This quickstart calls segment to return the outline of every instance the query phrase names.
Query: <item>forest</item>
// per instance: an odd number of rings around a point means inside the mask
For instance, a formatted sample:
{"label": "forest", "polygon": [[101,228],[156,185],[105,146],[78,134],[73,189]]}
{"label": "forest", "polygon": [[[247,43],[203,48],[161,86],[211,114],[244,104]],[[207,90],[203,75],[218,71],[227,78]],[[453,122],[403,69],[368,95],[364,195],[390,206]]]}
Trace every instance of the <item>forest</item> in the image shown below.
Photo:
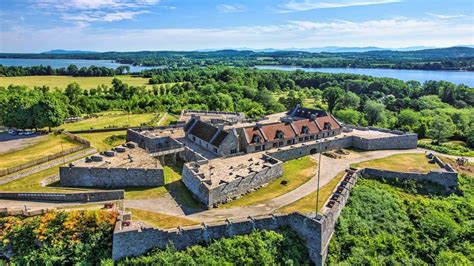
{"label": "forest", "polygon": [[443,81],[429,81],[422,84],[415,81],[404,82],[396,79],[344,74],[309,73],[302,71],[290,72],[227,67],[190,68],[160,69],[143,71],[140,75],[149,79],[149,83],[154,85],[151,90],[144,87],[130,86],[118,79],[113,79],[111,86],[102,85],[95,88],[82,88],[76,83],[72,83],[61,90],[44,86],[31,89],[19,86],[0,87],[0,123],[8,127],[22,129],[37,129],[60,126],[65,118],[111,110],[122,110],[133,113],[164,111],[177,114],[184,109],[214,110],[243,112],[249,117],[261,117],[267,114],[288,110],[298,104],[326,110],[336,116],[341,122],[364,126],[370,125],[419,133],[419,138],[430,137],[436,145],[451,139],[467,142],[472,148],[474,144],[474,89],[463,85],[457,85]]}
{"label": "forest", "polygon": [[[316,53],[297,51],[283,51],[261,52],[232,50],[183,52],[179,51],[156,51],[122,52],[86,53],[54,54],[45,53],[35,54],[16,54],[0,53],[0,58],[57,59],[76,59],[113,60],[119,63],[141,66],[157,66],[180,67],[203,66],[218,66],[251,67],[259,65],[285,65],[307,67],[335,67],[413,69],[432,70],[457,70],[474,71],[474,48],[464,47],[451,47],[447,48],[428,49],[416,51],[395,51],[387,50],[360,52],[330,53],[326,52]],[[0,69],[0,75],[12,75],[13,71],[6,73]]]}

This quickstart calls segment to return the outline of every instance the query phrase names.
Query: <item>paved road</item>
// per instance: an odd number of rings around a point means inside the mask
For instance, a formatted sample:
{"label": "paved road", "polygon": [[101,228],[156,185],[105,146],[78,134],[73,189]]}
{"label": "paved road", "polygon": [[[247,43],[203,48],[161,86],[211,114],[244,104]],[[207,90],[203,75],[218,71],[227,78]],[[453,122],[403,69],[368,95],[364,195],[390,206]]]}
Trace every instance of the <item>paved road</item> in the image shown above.
{"label": "paved road", "polygon": [[[173,215],[182,216],[201,221],[210,221],[218,219],[245,217],[271,213],[277,209],[298,200],[315,191],[317,186],[317,178],[316,174],[306,183],[294,190],[288,193],[272,199],[264,203],[252,206],[205,210],[189,213],[184,211],[174,199],[169,195],[164,197],[155,199],[133,200],[125,200],[125,207],[134,208]],[[422,149],[413,149],[409,150],[388,150],[353,153],[340,159],[333,159],[322,155],[320,187],[328,183],[340,172],[348,168],[351,164],[385,157],[396,154],[409,153],[424,153],[428,150]],[[4,206],[15,207],[23,207],[26,203],[29,207],[40,208],[47,208],[70,205],[75,205],[70,203],[66,204],[62,203],[49,203],[0,200],[0,207]],[[442,155],[448,157],[457,158],[457,156]],[[468,157],[471,162],[474,158]],[[317,161],[317,156],[314,157]]]}

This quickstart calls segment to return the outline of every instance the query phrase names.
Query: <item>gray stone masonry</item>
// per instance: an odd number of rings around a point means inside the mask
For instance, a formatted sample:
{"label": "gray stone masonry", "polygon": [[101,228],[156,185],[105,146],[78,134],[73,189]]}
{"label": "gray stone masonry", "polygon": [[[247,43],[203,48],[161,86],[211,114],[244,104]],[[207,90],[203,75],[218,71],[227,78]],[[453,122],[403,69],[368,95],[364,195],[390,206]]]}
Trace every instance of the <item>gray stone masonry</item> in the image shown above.
{"label": "gray stone masonry", "polygon": [[0,198],[4,199],[21,200],[46,201],[76,202],[92,202],[113,200],[124,199],[124,190],[113,190],[111,191],[94,191],[88,192],[66,193],[35,193],[13,192],[0,192]]}
{"label": "gray stone masonry", "polygon": [[319,221],[298,213],[286,215],[277,215],[273,216],[269,215],[256,217],[252,217],[213,224],[186,227],[169,230],[164,230],[147,227],[134,226],[121,228],[120,222],[117,222],[113,236],[113,240],[112,259],[117,260],[129,256],[138,256],[154,248],[163,248],[172,243],[176,249],[181,250],[189,246],[204,243],[209,243],[211,239],[217,239],[239,235],[248,234],[257,229],[262,230],[274,230],[286,226],[291,227],[306,243],[311,260],[317,265],[322,265],[321,246],[320,240],[321,225]]}

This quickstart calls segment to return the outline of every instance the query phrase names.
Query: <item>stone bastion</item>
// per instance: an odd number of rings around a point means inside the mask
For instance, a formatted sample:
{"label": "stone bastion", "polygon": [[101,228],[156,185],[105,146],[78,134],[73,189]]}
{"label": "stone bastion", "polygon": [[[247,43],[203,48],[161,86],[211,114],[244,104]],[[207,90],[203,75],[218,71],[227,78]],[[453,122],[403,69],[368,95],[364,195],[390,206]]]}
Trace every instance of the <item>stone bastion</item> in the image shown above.
{"label": "stone bastion", "polygon": [[136,187],[154,187],[164,185],[164,176],[163,169],[159,161],[152,157],[144,150],[136,147],[136,143],[129,143],[113,148],[112,150],[90,156],[71,163],[67,166],[60,167],[60,181],[62,186],[79,187],[113,188]]}

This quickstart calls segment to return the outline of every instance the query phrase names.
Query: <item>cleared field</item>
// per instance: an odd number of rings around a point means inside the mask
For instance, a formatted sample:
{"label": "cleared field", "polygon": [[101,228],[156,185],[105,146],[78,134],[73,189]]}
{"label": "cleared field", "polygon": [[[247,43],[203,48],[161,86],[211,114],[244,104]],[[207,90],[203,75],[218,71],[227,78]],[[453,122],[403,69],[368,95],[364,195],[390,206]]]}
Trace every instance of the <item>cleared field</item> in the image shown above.
{"label": "cleared field", "polygon": [[50,155],[75,147],[79,146],[80,144],[70,139],[66,136],[61,134],[50,134],[46,136],[45,135],[44,139],[34,144],[27,147],[26,148],[0,154],[0,169],[4,169],[22,164],[27,162],[36,160],[42,157]]}
{"label": "cleared field", "polygon": [[[277,210],[278,212],[287,213],[291,213],[297,211],[304,213],[314,213],[316,209],[316,191],[292,203]],[[344,175],[344,172],[341,172],[327,184],[325,186],[321,187],[319,191],[320,193],[319,197],[320,201],[319,205],[319,209],[321,209],[330,196],[332,192],[336,187],[338,183]]]}
{"label": "cleared field", "polygon": [[352,167],[361,168],[373,168],[393,171],[410,172],[419,172],[426,173],[432,170],[439,168],[438,164],[430,163],[424,154],[420,153],[413,153],[411,154],[402,154],[394,155],[383,158],[373,160],[359,163],[351,165]]}
{"label": "cleared field", "polygon": [[[51,87],[49,89],[58,88],[62,90],[66,88],[68,84],[76,82],[84,89],[89,89],[96,88],[100,85],[104,85],[111,86],[111,82],[114,77],[84,77],[62,76],[25,76],[23,77],[0,77],[0,86],[6,87],[10,85],[23,85],[32,88],[36,86],[43,86],[45,85]],[[140,77],[134,77],[127,75],[115,76],[131,86],[146,86],[149,90],[153,86],[148,84],[149,79]]]}
{"label": "cleared field", "polygon": [[285,162],[283,166],[283,176],[271,182],[266,186],[252,193],[245,195],[238,199],[222,205],[219,207],[226,208],[238,206],[247,206],[254,205],[287,193],[297,188],[311,179],[315,172],[317,164],[309,155],[301,158]]}
{"label": "cleared field", "polygon": [[67,131],[85,130],[94,129],[99,129],[115,127],[139,126],[144,123],[152,123],[161,114],[154,114],[150,113],[142,114],[128,114],[121,112],[117,113],[109,113],[105,114],[101,113],[97,118],[91,118],[85,119],[81,121],[72,123],[66,123],[55,129],[63,129]]}
{"label": "cleared field", "polygon": [[166,229],[171,228],[175,228],[179,226],[187,226],[200,224],[200,222],[182,217],[147,211],[136,209],[131,208],[130,210],[132,214],[133,219],[136,221],[143,221],[151,226]]}

